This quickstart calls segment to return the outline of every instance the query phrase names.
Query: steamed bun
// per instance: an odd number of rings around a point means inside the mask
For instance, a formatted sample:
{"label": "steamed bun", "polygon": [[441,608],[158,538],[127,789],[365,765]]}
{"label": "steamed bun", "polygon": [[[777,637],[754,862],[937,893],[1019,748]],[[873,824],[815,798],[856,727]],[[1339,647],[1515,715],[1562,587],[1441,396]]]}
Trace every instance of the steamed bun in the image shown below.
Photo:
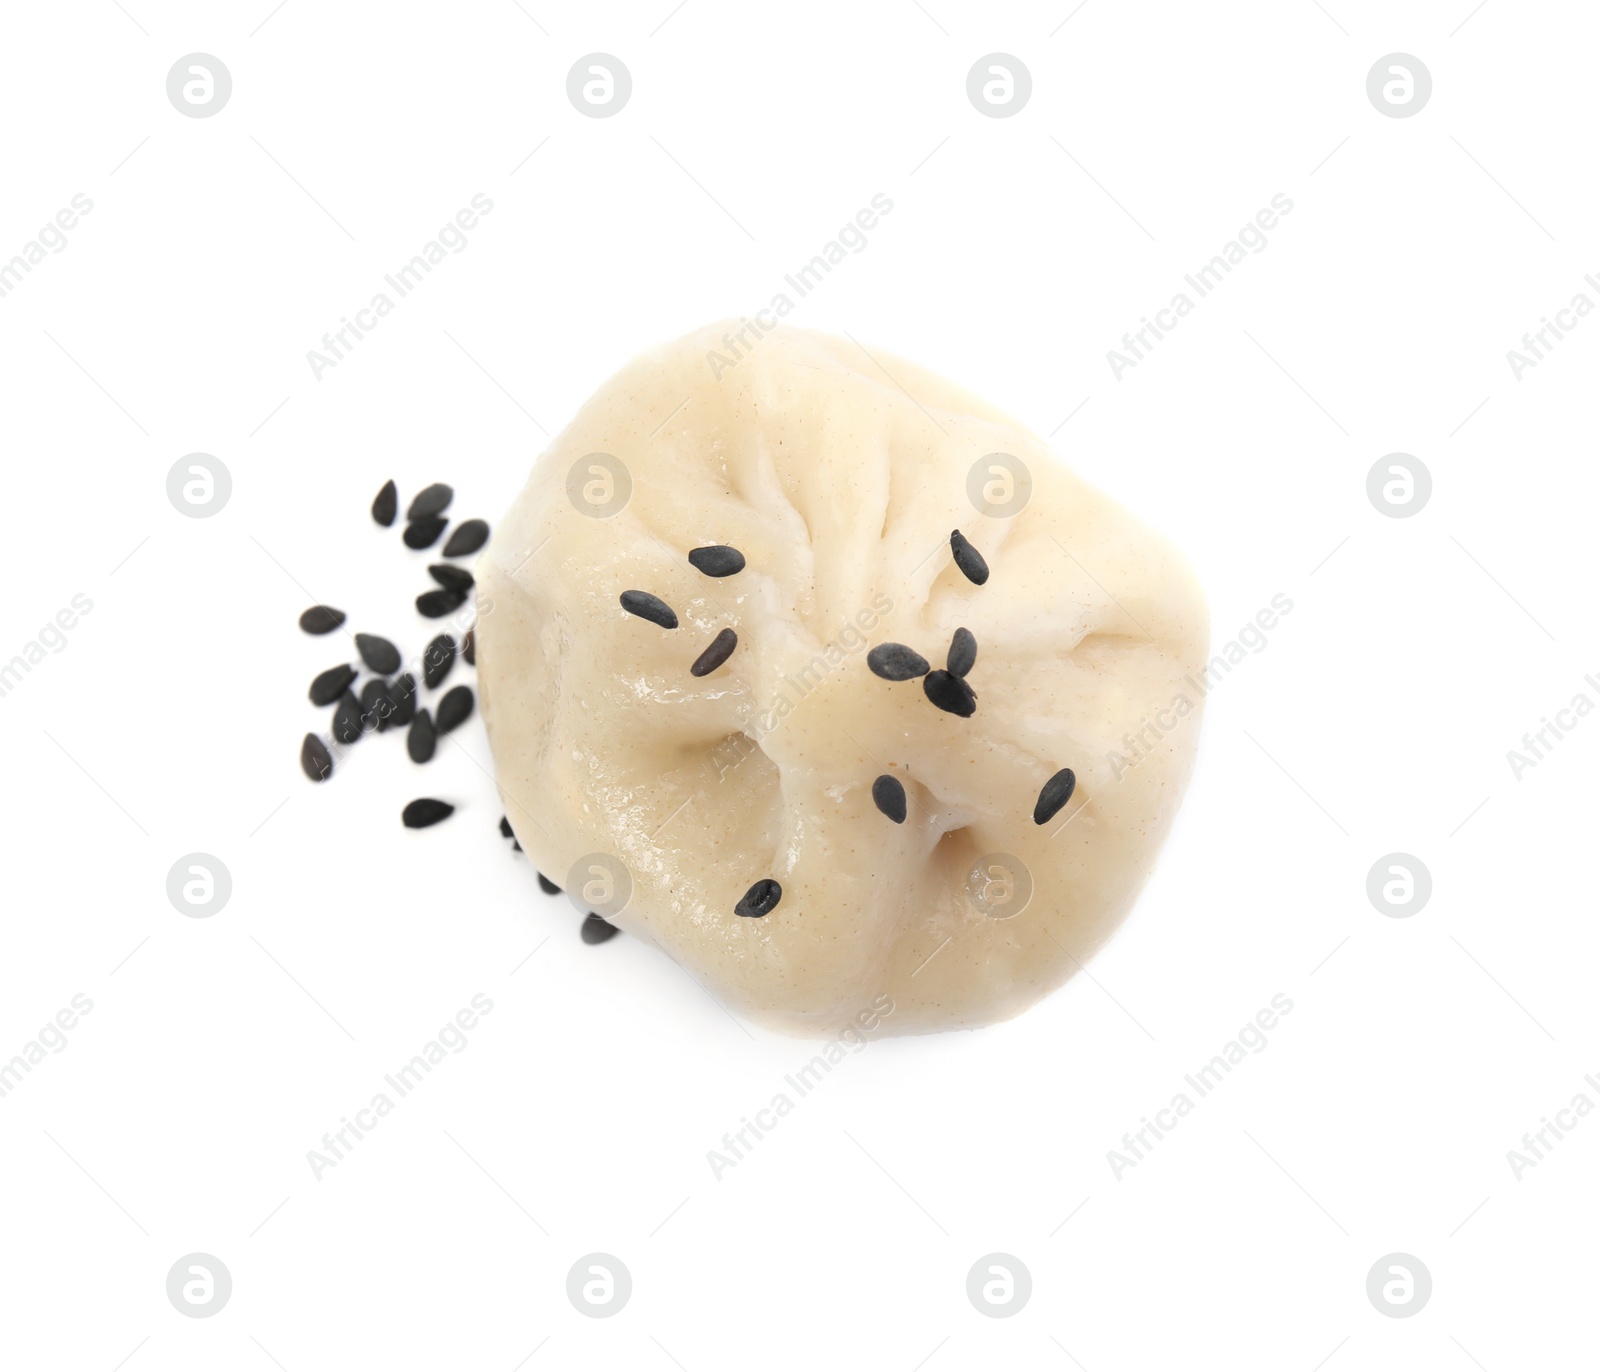
{"label": "steamed bun", "polygon": [[882,1032],[920,1032],[1008,1019],[1060,985],[1113,933],[1148,875],[1184,793],[1198,737],[1200,696],[1184,679],[1204,664],[1208,622],[1201,592],[1174,549],[1068,471],[1039,439],[984,402],[913,365],[832,337],[780,327],[731,358],[719,323],[637,358],[602,386],[540,458],[480,563],[477,649],[483,711],[507,814],[526,853],[587,908],[659,946],[733,1010],[786,1033],[831,1036],[874,1007]]}

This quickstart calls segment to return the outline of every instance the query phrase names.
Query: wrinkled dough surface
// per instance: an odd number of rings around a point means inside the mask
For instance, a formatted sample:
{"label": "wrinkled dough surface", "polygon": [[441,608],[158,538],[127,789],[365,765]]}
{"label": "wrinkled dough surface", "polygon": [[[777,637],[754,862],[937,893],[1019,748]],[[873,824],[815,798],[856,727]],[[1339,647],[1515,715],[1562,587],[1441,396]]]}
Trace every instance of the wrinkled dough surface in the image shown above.
{"label": "wrinkled dough surface", "polygon": [[[1208,632],[1203,598],[1185,564],[1166,543],[1071,474],[1039,439],[953,385],[894,357],[821,335],[780,328],[718,377],[707,359],[729,326],[719,323],[636,359],[598,391],[542,456],[479,564],[478,666],[483,710],[506,812],[529,858],[560,884],[579,857],[606,852],[626,864],[634,890],[617,924],[656,943],[732,1009],[782,1032],[836,1034],[874,1001],[894,1003],[881,1032],[919,1032],[1008,1019],[1065,981],[1116,928],[1146,878],[1183,794],[1198,737],[1200,696],[1183,678],[1202,669]],[[977,713],[965,719],[933,707],[918,680],[888,683],[867,669],[868,647],[900,641],[941,667],[956,627],[975,633]],[[967,496],[969,469],[995,451],[1020,457],[1034,482],[1029,504],[1009,519],[977,513]],[[1033,880],[1032,903],[1011,919],[982,914],[967,893],[975,860],[993,852],[1021,858]],[[607,519],[585,516],[568,497],[569,470],[593,452],[620,459],[633,483],[627,507]],[[1042,784],[1062,766],[1076,771],[1077,792],[1055,821],[1036,827],[1031,814]],[[689,549],[731,544],[748,559],[743,572],[712,579],[689,565]],[[680,627],[671,631],[622,610],[619,596],[647,590],[674,608]],[[884,772],[905,784],[909,816],[898,826],[874,808],[870,786]],[[992,574],[980,588],[954,566],[948,536],[958,527],[984,556]],[[783,899],[765,918],[738,918],[733,908],[754,881],[779,880]],[[1147,730],[1136,766],[1123,739],[1180,696],[1193,707],[1171,731]],[[739,636],[732,658],[703,679],[688,668],[724,627]]]}

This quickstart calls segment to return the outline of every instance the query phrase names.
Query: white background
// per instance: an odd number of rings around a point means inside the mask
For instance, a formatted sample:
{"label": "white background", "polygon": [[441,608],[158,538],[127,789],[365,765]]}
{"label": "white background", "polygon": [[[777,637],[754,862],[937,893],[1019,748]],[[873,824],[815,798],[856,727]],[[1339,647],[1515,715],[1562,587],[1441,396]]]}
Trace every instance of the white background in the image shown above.
{"label": "white background", "polygon": [[[94,609],[0,704],[7,781],[0,1054],[9,1057],[78,992],[95,1008],[1,1103],[0,1363],[77,1369],[566,1368],[1367,1368],[1572,1366],[1591,1340],[1598,1122],[1584,1121],[1519,1181],[1505,1155],[1600,1070],[1593,860],[1595,717],[1517,780],[1505,754],[1600,671],[1593,607],[1595,321],[1517,381],[1505,353],[1600,271],[1592,149],[1600,21],[1580,3],[985,3],[638,4],[232,5],[134,1],[7,7],[0,70],[5,152],[0,257],[10,257],[79,192],[95,208],[0,304],[6,546],[0,660],[82,592]],[[426,563],[365,515],[381,481],[454,483],[457,514],[499,518],[549,435],[632,353],[712,319],[750,313],[879,191],[895,209],[789,322],[854,335],[942,372],[1006,408],[1189,554],[1208,592],[1218,646],[1281,592],[1295,608],[1210,698],[1194,785],[1154,878],[1120,936],[1071,984],[1018,1020],[979,1032],[877,1041],[842,1066],[720,1181],[705,1159],[812,1051],[737,1023],[664,957],[626,937],[592,949],[505,842],[478,720],[420,774],[394,738],[363,743],[326,787],[297,769],[307,681],[342,651],[295,628],[311,592],[414,653],[434,630],[410,608]],[[478,992],[494,1002],[469,1042],[320,1181],[305,1155]],[[1104,354],[1281,191],[1295,209],[1145,362],[1116,380]],[[304,355],[480,191],[495,209],[348,359],[316,380]],[[1279,992],[1295,1004],[1268,1043],[1120,1180],[1105,1156]],[[568,67],[596,50],[628,64],[634,95],[616,118],[582,118],[564,94]],[[585,1319],[564,1294],[572,1262],[600,1250],[628,1265],[634,1296],[616,1318]],[[1422,458],[1435,490],[1420,516],[1386,519],[1366,499],[1367,469],[1395,450]],[[1433,899],[1412,919],[1383,918],[1364,894],[1373,861],[1398,849],[1432,871]],[[213,519],[182,518],[164,494],[168,467],[198,450],[228,465],[234,494]],[[973,1261],[1000,1250],[1028,1266],[1034,1296],[1014,1319],[985,1319],[964,1295]],[[1027,63],[1034,95],[1014,118],[983,118],[965,97],[967,69],[996,50]],[[199,1250],[228,1265],[233,1298],[211,1319],[178,1315],[163,1288],[175,1259]],[[165,897],[167,869],[195,850],[226,863],[234,894],[211,919],[182,918]],[[1386,119],[1366,99],[1367,69],[1388,52],[1417,54],[1435,85],[1419,115]],[[182,118],[164,94],[168,68],[195,51],[228,65],[234,94],[214,118]],[[1432,1301],[1412,1319],[1385,1318],[1364,1294],[1368,1268],[1398,1250],[1432,1271]],[[461,807],[436,830],[404,832],[397,811],[424,792]]]}

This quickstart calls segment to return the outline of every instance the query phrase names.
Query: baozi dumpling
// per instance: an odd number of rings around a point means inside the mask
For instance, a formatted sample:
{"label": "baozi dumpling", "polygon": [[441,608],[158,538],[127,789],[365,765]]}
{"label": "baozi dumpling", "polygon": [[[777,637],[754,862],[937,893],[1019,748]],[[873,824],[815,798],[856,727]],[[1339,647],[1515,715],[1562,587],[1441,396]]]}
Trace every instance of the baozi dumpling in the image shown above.
{"label": "baozi dumpling", "polygon": [[1184,792],[1198,738],[1201,698],[1184,679],[1204,666],[1208,622],[1201,592],[1174,549],[1070,473],[1033,434],[948,382],[886,354],[782,326],[729,348],[723,322],[639,357],[605,384],[543,454],[479,564],[478,664],[483,711],[506,811],[527,855],[585,906],[665,950],[733,1010],[786,1033],[830,1036],[872,1014],[878,1032],[921,1032],[1011,1018],[1066,980],[1115,930],[1148,875]]}

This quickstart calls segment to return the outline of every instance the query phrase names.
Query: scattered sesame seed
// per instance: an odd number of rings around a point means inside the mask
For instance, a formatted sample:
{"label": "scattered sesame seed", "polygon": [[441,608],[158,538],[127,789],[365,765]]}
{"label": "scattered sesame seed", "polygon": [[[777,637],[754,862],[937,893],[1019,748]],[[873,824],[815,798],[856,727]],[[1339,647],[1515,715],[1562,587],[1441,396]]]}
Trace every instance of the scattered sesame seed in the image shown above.
{"label": "scattered sesame seed", "polygon": [[489,529],[487,522],[481,519],[469,519],[457,525],[443,549],[444,556],[451,557],[465,556],[477,552],[488,539]]}
{"label": "scattered sesame seed", "polygon": [[419,798],[408,803],[402,813],[402,820],[405,827],[415,829],[429,827],[440,822],[453,814],[455,807],[447,802],[432,798]]}
{"label": "scattered sesame seed", "polygon": [[757,881],[752,885],[741,900],[736,904],[734,912],[737,916],[756,918],[763,917],[775,909],[782,897],[782,886],[774,879],[768,878]]}
{"label": "scattered sesame seed", "polygon": [[332,727],[332,737],[339,743],[349,745],[359,740],[363,732],[360,704],[353,693],[347,690],[340,696],[335,708]]}
{"label": "scattered sesame seed", "polygon": [[393,727],[400,728],[411,724],[415,715],[417,691],[415,677],[409,672],[398,676],[387,688],[387,694],[394,707],[394,713],[390,722]]}
{"label": "scattered sesame seed", "polygon": [[975,636],[967,629],[962,627],[955,630],[947,656],[947,670],[956,677],[966,677],[976,662],[977,647]]}
{"label": "scattered sesame seed", "polygon": [[638,590],[627,590],[620,595],[620,605],[629,613],[647,620],[667,629],[676,629],[679,623],[675,612],[661,599],[650,593]]}
{"label": "scattered sesame seed", "polygon": [[426,487],[414,497],[406,512],[406,518],[409,524],[442,513],[449,505],[453,497],[453,488],[443,483],[433,483]]}
{"label": "scattered sesame seed", "polygon": [[425,684],[431,689],[436,688],[445,680],[454,664],[456,649],[455,640],[448,634],[442,634],[430,642],[424,651],[422,664]]}
{"label": "scattered sesame seed", "polygon": [[436,733],[430,712],[424,708],[417,712],[410,726],[407,737],[407,751],[412,761],[420,765],[429,762],[434,755],[436,746]]}
{"label": "scattered sesame seed", "polygon": [[746,565],[746,559],[740,551],[728,545],[712,545],[693,549],[688,554],[688,559],[693,566],[707,576],[719,578],[735,574],[743,570]]}
{"label": "scattered sesame seed", "polygon": [[313,635],[324,635],[337,628],[345,622],[346,617],[343,611],[324,605],[316,605],[303,612],[299,619],[299,626],[305,633]]}
{"label": "scattered sesame seed", "polygon": [[462,648],[462,656],[469,665],[475,666],[475,627],[468,629],[464,637]]}
{"label": "scattered sesame seed", "polygon": [[397,510],[397,488],[391,479],[380,489],[371,506],[371,514],[375,522],[384,527],[390,527],[394,522]]}
{"label": "scattered sesame seed", "polygon": [[878,776],[872,785],[872,797],[877,808],[895,823],[900,824],[904,822],[907,814],[907,797],[902,783],[896,778],[887,774]]}
{"label": "scattered sesame seed", "polygon": [[300,757],[302,769],[313,782],[321,782],[331,775],[333,768],[333,761],[326,747],[316,734],[307,733],[303,742]]}
{"label": "scattered sesame seed", "polygon": [[580,928],[580,935],[584,943],[590,945],[598,945],[607,941],[620,932],[618,927],[611,924],[595,913],[589,912]]}
{"label": "scattered sesame seed", "polygon": [[961,571],[974,584],[983,585],[989,578],[989,567],[981,554],[958,529],[952,531],[950,541],[953,558]]}
{"label": "scattered sesame seed", "polygon": [[428,565],[428,570],[433,579],[441,586],[448,590],[460,591],[464,593],[472,591],[474,584],[474,576],[468,569],[446,563]]}
{"label": "scattered sesame seed", "polygon": [[403,541],[407,547],[417,550],[427,549],[435,544],[449,522],[446,517],[436,515],[427,517],[408,524],[403,535]]}
{"label": "scattered sesame seed", "polygon": [[448,733],[470,717],[474,707],[474,697],[471,688],[465,685],[459,685],[444,694],[438,703],[436,717],[437,730],[439,734]]}
{"label": "scattered sesame seed", "polygon": [[933,670],[923,680],[926,697],[941,710],[963,717],[970,717],[976,710],[976,694],[965,680],[945,670]]}
{"label": "scattered sesame seed", "polygon": [[930,665],[924,657],[905,645],[894,643],[885,643],[875,647],[869,652],[867,660],[870,670],[880,678],[891,681],[902,681],[924,676],[930,671]]}
{"label": "scattered sesame seed", "polygon": [[703,677],[714,671],[726,662],[737,646],[737,634],[730,628],[724,628],[690,667],[691,676]]}
{"label": "scattered sesame seed", "polygon": [[542,891],[548,895],[560,895],[561,889],[547,877],[542,873],[538,873],[537,876],[539,885]]}
{"label": "scattered sesame seed", "polygon": [[387,692],[387,686],[382,678],[371,678],[365,683],[359,699],[363,728],[369,730],[375,727],[381,732],[389,728],[395,707]]}
{"label": "scattered sesame seed", "polygon": [[335,703],[357,676],[357,669],[347,664],[342,664],[324,671],[315,677],[309,688],[309,698],[314,705],[323,706]]}
{"label": "scattered sesame seed", "polygon": [[499,827],[502,837],[509,839],[514,838],[514,832],[510,824],[507,816],[502,815],[499,822]]}
{"label": "scattered sesame seed", "polygon": [[416,610],[424,617],[432,619],[441,618],[451,613],[465,601],[466,593],[459,590],[439,588],[417,595],[415,602]]}
{"label": "scattered sesame seed", "polygon": [[1042,787],[1033,812],[1035,825],[1043,825],[1056,815],[1069,801],[1075,789],[1075,775],[1071,768],[1063,768],[1052,776]]}
{"label": "scattered sesame seed", "polygon": [[355,642],[362,660],[370,671],[382,675],[388,675],[398,670],[401,664],[400,652],[392,642],[380,636],[358,633],[355,637]]}

